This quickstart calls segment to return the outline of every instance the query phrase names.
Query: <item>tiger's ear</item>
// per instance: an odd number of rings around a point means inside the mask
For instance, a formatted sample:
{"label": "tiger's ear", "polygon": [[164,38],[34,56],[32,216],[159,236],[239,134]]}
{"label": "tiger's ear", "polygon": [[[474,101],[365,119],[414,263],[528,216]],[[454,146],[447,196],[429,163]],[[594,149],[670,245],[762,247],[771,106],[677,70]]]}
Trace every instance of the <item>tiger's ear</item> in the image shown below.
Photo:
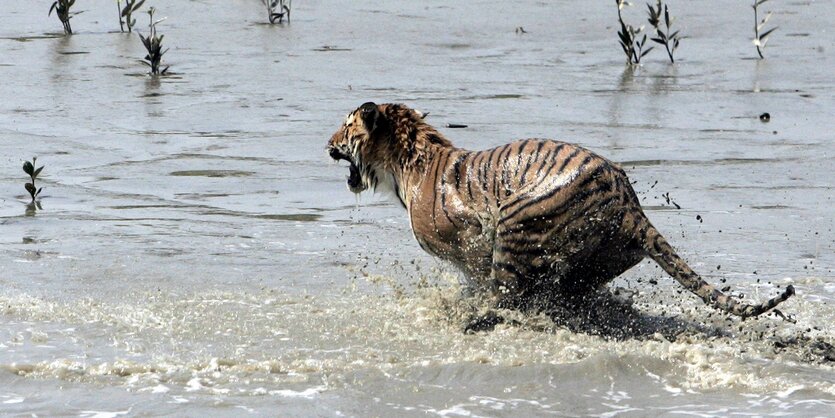
{"label": "tiger's ear", "polygon": [[365,102],[360,108],[360,116],[364,123],[369,133],[373,132],[376,127],[377,123],[377,117],[379,116],[379,112],[378,108],[376,104],[372,102]]}

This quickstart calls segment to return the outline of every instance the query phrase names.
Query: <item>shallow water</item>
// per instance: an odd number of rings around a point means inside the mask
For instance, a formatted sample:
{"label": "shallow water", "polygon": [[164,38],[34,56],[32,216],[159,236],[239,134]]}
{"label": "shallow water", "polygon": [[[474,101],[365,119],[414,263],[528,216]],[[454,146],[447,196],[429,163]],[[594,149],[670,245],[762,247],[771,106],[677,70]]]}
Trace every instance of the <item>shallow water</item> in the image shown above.
{"label": "shallow water", "polygon": [[[258,1],[167,2],[158,5],[173,75],[154,80],[136,60],[144,55],[137,36],[117,33],[113,1],[79,2],[73,37],[59,36],[60,22],[25,0],[8,0],[0,27],[0,163],[0,413],[91,416],[280,414],[284,416],[418,416],[631,415],[687,414],[828,415],[835,405],[835,368],[826,358],[835,328],[835,302],[832,114],[835,107],[834,10],[828,2],[769,2],[777,29],[760,62],[750,41],[750,6],[716,1],[670,4],[685,38],[671,67],[660,50],[648,55],[641,69],[625,70],[616,41],[614,7],[606,2],[515,2],[511,9],[492,2],[295,2],[292,25],[267,26]],[[467,124],[465,129],[442,129],[459,147],[486,148],[520,137],[550,137],[577,142],[624,165],[652,220],[698,272],[751,298],[764,299],[791,282],[799,294],[780,307],[796,324],[771,316],[751,321],[726,320],[679,290],[654,264],[642,263],[614,284],[637,291],[635,305],[649,324],[676,323],[687,330],[674,340],[648,331],[623,340],[572,332],[541,316],[487,333],[463,336],[459,327],[478,305],[459,297],[456,273],[422,253],[414,241],[402,210],[382,197],[363,196],[359,205],[345,188],[346,167],[331,163],[323,147],[346,113],[365,101],[406,103],[427,112],[434,125]],[[42,210],[27,210],[21,161],[35,155],[44,164]],[[626,15],[635,23],[644,15],[638,6]]]}

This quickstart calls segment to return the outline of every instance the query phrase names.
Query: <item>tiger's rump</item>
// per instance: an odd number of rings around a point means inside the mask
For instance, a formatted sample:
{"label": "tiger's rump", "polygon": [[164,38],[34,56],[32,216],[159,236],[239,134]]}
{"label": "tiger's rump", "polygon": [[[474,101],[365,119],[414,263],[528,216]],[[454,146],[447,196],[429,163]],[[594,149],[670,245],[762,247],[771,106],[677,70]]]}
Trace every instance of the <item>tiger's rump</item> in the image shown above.
{"label": "tiger's rump", "polygon": [[[439,257],[451,261],[482,285],[495,280],[493,271],[502,266],[528,278],[518,285],[530,288],[529,293],[541,293],[545,288],[577,290],[596,287],[608,281],[604,274],[582,277],[570,274],[580,260],[588,259],[603,241],[619,241],[614,233],[620,225],[615,220],[623,217],[615,209],[620,204],[630,203],[630,194],[634,195],[622,171],[611,162],[577,145],[546,139],[526,139],[483,151],[441,150],[426,169],[429,174],[409,206],[414,234],[423,249]],[[617,266],[618,274],[642,259],[630,241],[629,257]],[[584,266],[586,272],[595,269]]]}

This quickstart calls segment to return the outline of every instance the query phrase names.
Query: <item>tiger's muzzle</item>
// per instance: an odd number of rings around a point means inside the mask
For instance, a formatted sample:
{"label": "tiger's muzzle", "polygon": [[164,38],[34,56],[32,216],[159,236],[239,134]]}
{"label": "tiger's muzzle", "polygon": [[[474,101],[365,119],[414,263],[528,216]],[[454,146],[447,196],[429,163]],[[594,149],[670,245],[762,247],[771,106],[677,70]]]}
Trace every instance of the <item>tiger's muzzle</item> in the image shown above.
{"label": "tiger's muzzle", "polygon": [[347,185],[349,190],[354,193],[360,193],[367,189],[367,187],[362,180],[359,169],[350,156],[344,153],[335,147],[329,147],[328,152],[331,158],[337,161],[344,160],[349,162],[349,175],[347,178]]}

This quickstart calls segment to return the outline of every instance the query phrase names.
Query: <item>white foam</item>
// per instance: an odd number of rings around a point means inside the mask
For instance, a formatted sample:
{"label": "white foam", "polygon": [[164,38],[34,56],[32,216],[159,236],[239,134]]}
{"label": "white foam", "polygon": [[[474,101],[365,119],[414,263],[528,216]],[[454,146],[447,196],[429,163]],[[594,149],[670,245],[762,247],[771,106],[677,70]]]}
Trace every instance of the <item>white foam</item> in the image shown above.
{"label": "white foam", "polygon": [[120,416],[129,414],[133,408],[130,408],[124,411],[117,411],[113,412],[107,411],[93,411],[95,410],[82,411],[79,416],[87,418],[114,418]]}
{"label": "white foam", "polygon": [[300,398],[311,399],[315,398],[318,394],[326,390],[326,386],[317,386],[306,389],[302,391],[298,391],[283,389],[285,390],[274,390],[267,392],[271,395],[284,397],[291,398]]}

